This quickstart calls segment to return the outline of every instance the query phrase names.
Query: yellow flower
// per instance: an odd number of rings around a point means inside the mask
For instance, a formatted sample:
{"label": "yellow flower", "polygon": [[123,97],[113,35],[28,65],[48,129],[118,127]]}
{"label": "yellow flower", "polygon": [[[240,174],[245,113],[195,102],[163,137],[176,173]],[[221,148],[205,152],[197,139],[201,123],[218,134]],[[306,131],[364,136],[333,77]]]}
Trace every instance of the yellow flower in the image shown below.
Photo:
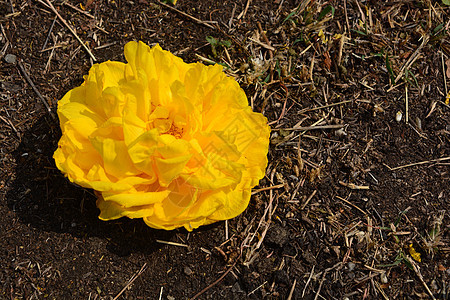
{"label": "yellow flower", "polygon": [[421,262],[421,254],[415,250],[412,243],[409,246],[409,252],[412,258],[417,261],[420,262]]}
{"label": "yellow flower", "polygon": [[93,65],[82,85],[71,90],[57,103],[62,135],[54,155],[56,166],[73,182],[96,191],[97,205],[101,212],[99,218],[103,220],[111,220],[125,216],[131,218],[142,218],[149,227],[169,230],[183,226],[189,231],[200,226],[235,217],[245,210],[250,200],[251,190],[265,174],[270,130],[265,117],[251,110],[244,92],[234,79],[226,76],[219,65],[208,66],[198,63],[188,64],[157,45],[151,48],[141,42],[129,42],[125,47],[126,63],[109,61]]}

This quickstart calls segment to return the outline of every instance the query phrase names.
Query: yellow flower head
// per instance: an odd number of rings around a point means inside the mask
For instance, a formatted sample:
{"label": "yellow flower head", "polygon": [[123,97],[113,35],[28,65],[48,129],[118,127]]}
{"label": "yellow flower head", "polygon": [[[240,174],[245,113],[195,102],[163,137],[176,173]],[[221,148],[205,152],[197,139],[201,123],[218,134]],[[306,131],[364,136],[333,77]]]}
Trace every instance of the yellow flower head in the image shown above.
{"label": "yellow flower head", "polygon": [[200,226],[235,217],[246,208],[250,200],[251,190],[264,175],[266,166],[270,129],[264,116],[251,110],[244,92],[234,79],[226,76],[219,65],[208,66],[198,63],[188,64],[157,45],[152,48],[141,42],[129,42],[125,47],[125,56],[128,63],[106,61],[91,68],[82,85],[71,90],[57,103],[62,135],[54,155],[56,166],[73,182],[96,191],[97,205],[101,212],[99,218],[103,220],[111,220],[126,216],[130,218],[142,218],[149,227],[169,230],[183,226],[189,231]]}

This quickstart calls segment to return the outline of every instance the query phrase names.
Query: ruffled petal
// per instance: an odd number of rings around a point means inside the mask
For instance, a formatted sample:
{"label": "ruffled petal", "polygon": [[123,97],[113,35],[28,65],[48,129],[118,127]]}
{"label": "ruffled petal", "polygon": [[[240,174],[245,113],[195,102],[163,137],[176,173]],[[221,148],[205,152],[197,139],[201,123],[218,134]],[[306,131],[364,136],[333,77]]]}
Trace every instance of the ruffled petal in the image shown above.
{"label": "ruffled petal", "polygon": [[199,63],[187,64],[158,45],[151,48],[142,42],[128,42],[124,51],[127,63],[109,61],[93,65],[81,86],[71,90],[59,101],[58,107],[62,136],[54,155],[56,166],[73,182],[96,191],[101,220],[110,220],[122,217],[142,218],[148,226],[168,230],[183,227],[190,231],[200,226],[235,217],[247,207],[251,196],[251,190],[265,174],[270,130],[265,117],[251,110],[244,92],[234,79],[225,75],[220,65],[206,66]]}

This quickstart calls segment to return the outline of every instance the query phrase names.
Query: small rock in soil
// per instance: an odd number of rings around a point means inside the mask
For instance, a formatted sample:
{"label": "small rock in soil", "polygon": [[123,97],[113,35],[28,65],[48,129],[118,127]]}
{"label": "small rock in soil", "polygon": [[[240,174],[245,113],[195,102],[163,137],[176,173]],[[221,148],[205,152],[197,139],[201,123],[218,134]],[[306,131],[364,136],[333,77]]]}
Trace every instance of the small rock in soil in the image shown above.
{"label": "small rock in soil", "polygon": [[184,269],[184,273],[188,276],[192,275],[193,273],[193,271],[187,266],[185,266]]}
{"label": "small rock in soil", "polygon": [[388,279],[386,273],[384,272],[380,274],[380,276],[381,282],[385,284],[388,283]]}
{"label": "small rock in soil", "polygon": [[351,262],[349,262],[348,265],[348,271],[351,272],[353,271],[356,265],[355,263]]}
{"label": "small rock in soil", "polygon": [[270,227],[265,238],[265,241],[269,244],[271,244],[277,246],[281,248],[288,240],[288,229],[284,228],[279,225],[275,225],[271,227]]}
{"label": "small rock in soil", "polygon": [[4,58],[5,62],[9,63],[10,64],[16,64],[17,60],[17,57],[13,54],[7,54]]}

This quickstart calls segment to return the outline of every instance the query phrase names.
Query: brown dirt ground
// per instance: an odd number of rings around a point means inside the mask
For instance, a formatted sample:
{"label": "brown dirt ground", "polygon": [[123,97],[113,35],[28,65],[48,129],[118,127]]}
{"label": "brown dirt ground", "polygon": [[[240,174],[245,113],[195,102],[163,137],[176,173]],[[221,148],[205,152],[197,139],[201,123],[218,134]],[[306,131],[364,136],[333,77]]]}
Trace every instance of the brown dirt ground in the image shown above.
{"label": "brown dirt ground", "polygon": [[[92,62],[86,51],[44,1],[0,0],[0,133],[1,187],[0,210],[0,299],[187,299],[206,289],[199,299],[406,299],[427,298],[448,299],[450,270],[448,236],[450,129],[450,109],[444,102],[450,86],[450,9],[439,1],[267,1],[206,1],[179,0],[176,9],[198,19],[201,23],[153,1],[53,1],[54,5],[64,19],[70,23],[99,61],[123,59],[123,45],[132,39],[158,44],[190,62],[208,59],[229,65],[228,73],[240,81],[255,109],[268,117],[273,130],[266,178],[261,181],[247,210],[237,218],[205,227],[188,234],[184,229],[169,232],[150,229],[140,220],[122,219],[110,222],[98,221],[93,193],[69,183],[55,167],[52,156],[60,136],[58,121],[52,119],[20,69],[7,54],[14,54],[54,112],[58,100],[70,89],[80,84]],[[231,43],[229,47],[216,45],[214,52],[206,36]],[[394,119],[399,110],[404,115],[400,123]],[[419,162],[425,163],[396,169],[392,168]],[[413,249],[421,255],[421,261],[415,260]],[[174,242],[185,246],[166,244],[157,241]],[[407,102],[409,123],[405,122]]]}

